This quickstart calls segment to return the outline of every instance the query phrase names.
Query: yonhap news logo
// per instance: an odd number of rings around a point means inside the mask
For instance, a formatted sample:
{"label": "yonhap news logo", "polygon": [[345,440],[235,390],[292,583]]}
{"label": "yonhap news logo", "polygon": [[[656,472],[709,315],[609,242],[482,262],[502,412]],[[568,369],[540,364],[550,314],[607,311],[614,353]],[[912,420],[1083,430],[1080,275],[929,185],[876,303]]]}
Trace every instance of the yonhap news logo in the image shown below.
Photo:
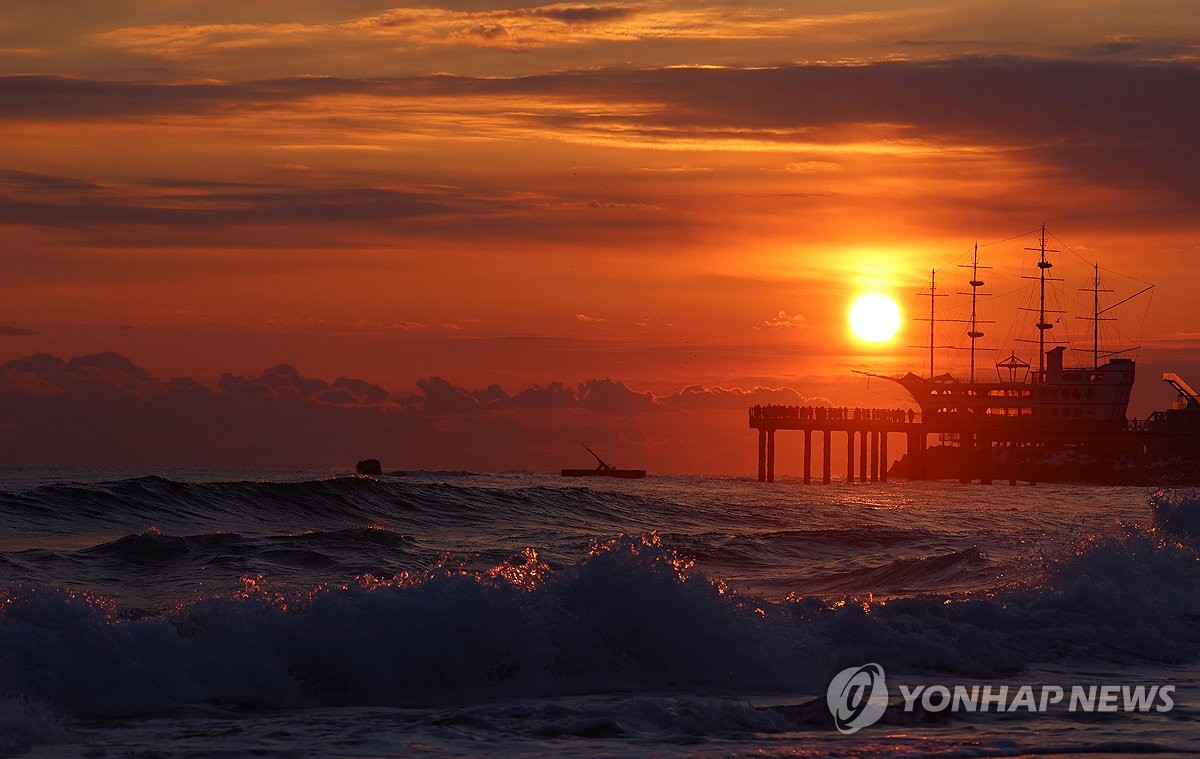
{"label": "yonhap news logo", "polygon": [[869,663],[858,667],[847,668],[834,677],[827,690],[827,703],[839,732],[850,735],[878,721],[886,711],[888,696],[883,668],[877,663]]}
{"label": "yonhap news logo", "polygon": [[[935,685],[897,686],[903,703],[903,711],[911,713],[919,706],[926,712],[1011,712],[1044,713],[1054,708],[1075,712],[1170,712],[1174,707],[1176,686],[1172,684],[1135,685],[1119,684],[1097,685],[1009,685],[1005,684]],[[843,670],[834,676],[827,689],[826,700],[838,731],[843,734],[852,734],[879,721],[887,708],[889,695],[882,666],[875,662]]]}

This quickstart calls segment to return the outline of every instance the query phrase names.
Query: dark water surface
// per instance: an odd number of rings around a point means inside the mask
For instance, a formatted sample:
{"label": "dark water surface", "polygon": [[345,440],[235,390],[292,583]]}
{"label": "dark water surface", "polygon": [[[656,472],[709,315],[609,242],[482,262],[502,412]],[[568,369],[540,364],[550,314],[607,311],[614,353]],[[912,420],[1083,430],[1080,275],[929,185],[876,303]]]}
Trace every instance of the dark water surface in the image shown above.
{"label": "dark water surface", "polygon": [[[1200,500],[1191,492],[1058,485],[1024,487],[907,483],[808,486],[788,480],[770,485],[732,478],[652,477],[642,481],[567,481],[549,475],[426,473],[405,477],[332,477],[320,472],[162,471],[150,476],[115,471],[0,469],[0,752],[53,756],[210,756],[369,756],[430,753],[854,755],[898,751],[954,756],[1200,750],[1200,563]],[[825,688],[836,671],[868,662],[881,663],[891,683],[1175,684],[1175,708],[1166,713],[906,714],[897,709],[852,737],[838,734],[824,705]]]}

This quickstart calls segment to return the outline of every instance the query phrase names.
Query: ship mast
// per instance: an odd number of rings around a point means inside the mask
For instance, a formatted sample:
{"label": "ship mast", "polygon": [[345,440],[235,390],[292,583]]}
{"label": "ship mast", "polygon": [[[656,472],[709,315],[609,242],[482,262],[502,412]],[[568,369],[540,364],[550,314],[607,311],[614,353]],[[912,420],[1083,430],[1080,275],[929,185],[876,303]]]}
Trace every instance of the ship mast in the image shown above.
{"label": "ship mast", "polygon": [[936,269],[931,270],[930,291],[930,311],[929,326],[930,330],[929,345],[930,377],[932,379],[934,375],[934,357],[935,325],[935,308],[936,286]]}
{"label": "ship mast", "polygon": [[978,290],[986,283],[979,278],[979,270],[993,268],[989,266],[980,266],[978,255],[978,242],[974,247],[972,263],[968,265],[961,265],[961,268],[971,268],[972,274],[969,284],[971,288],[971,316],[969,322],[970,328],[967,334],[971,339],[970,352],[970,382],[975,383],[977,342],[979,338],[984,337],[984,333],[978,328],[981,323],[993,323],[989,321],[979,321],[977,309]]}
{"label": "ship mast", "polygon": [[1081,288],[1079,292],[1091,292],[1093,296],[1093,315],[1089,317],[1079,317],[1093,322],[1093,344],[1092,348],[1093,358],[1093,369],[1099,368],[1099,326],[1101,321],[1112,321],[1111,317],[1106,319],[1101,316],[1102,312],[1100,308],[1100,293],[1113,293],[1112,289],[1102,289],[1098,263],[1094,263],[1094,274],[1090,288]]}
{"label": "ship mast", "polygon": [[[934,376],[934,353],[935,347],[949,347],[947,346],[935,346],[936,298],[949,296],[937,292],[936,279],[936,269],[932,269],[928,292],[919,293],[920,297],[930,297],[929,325],[929,341],[927,345],[911,346],[912,347],[929,348],[929,375],[932,380]],[[917,321],[926,320],[917,318]]]}
{"label": "ship mast", "polygon": [[[1116,321],[1115,317],[1103,317],[1103,315],[1136,298],[1154,289],[1155,285],[1151,284],[1131,295],[1102,309],[1099,306],[1099,293],[1113,293],[1113,290],[1100,288],[1101,283],[1098,264],[1094,264],[1094,271],[1093,286],[1089,288],[1082,288],[1081,292],[1092,292],[1094,303],[1093,316],[1077,318],[1093,321],[1093,354],[1094,368],[1098,368],[1099,354],[1099,321]],[[1114,351],[1110,350],[1105,352],[1106,357],[1134,350],[1141,346],[1132,346],[1132,347]]]}
{"label": "ship mast", "polygon": [[1099,300],[1100,282],[1098,262],[1094,264],[1093,291],[1094,296],[1093,327],[1093,369],[1098,369],[1098,361],[1099,323],[1100,319],[1099,314]]}
{"label": "ship mast", "polygon": [[[1046,322],[1046,281],[1061,281],[1048,276],[1048,270],[1054,267],[1046,258],[1046,252],[1060,252],[1046,248],[1046,233],[1045,224],[1041,226],[1040,242],[1038,247],[1027,247],[1026,250],[1040,253],[1040,258],[1037,264],[1039,271],[1039,297],[1038,320],[1035,325],[1038,330],[1038,382],[1044,383],[1046,379],[1045,374],[1045,353],[1046,331],[1052,329],[1054,325]],[[1058,311],[1054,313],[1062,313]]]}

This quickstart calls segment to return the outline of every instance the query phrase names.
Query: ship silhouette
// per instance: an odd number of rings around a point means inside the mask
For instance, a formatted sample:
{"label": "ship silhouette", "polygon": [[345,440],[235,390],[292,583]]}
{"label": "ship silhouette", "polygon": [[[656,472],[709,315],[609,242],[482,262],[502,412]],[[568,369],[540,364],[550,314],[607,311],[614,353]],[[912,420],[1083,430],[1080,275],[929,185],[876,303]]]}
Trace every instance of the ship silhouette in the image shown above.
{"label": "ship silhouette", "polygon": [[576,469],[566,468],[561,470],[561,477],[610,477],[628,479],[640,479],[646,477],[646,469],[618,469],[608,464],[585,444],[582,446],[597,460],[597,466],[593,469]]}

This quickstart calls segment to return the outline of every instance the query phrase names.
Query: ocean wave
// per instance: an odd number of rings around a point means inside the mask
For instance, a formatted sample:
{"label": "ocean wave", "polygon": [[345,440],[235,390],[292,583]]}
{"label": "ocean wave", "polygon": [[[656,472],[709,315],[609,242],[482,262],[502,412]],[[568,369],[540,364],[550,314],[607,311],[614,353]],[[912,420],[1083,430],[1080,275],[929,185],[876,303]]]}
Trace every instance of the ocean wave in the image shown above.
{"label": "ocean wave", "polygon": [[26,751],[35,744],[55,741],[65,736],[66,732],[59,717],[44,704],[26,697],[0,697],[0,756],[16,755]]}
{"label": "ocean wave", "polygon": [[986,553],[976,546],[959,551],[953,551],[938,555],[896,559],[883,565],[866,567],[806,579],[802,582],[804,591],[809,594],[853,593],[861,588],[871,588],[874,595],[907,595],[924,592],[929,588],[939,588],[942,592],[979,586],[982,580],[992,578],[995,573]]}
{"label": "ocean wave", "polygon": [[1200,494],[1195,491],[1165,491],[1159,490],[1150,499],[1150,505],[1153,512],[1155,524],[1164,532],[1195,544],[1200,544]]}
{"label": "ocean wave", "polygon": [[[349,577],[362,573],[388,574],[434,566],[442,554],[419,544],[414,537],[376,526],[333,530],[311,530],[296,534],[254,536],[225,532],[179,536],[167,534],[155,528],[73,552],[36,549],[19,552],[13,555],[39,567],[44,578],[57,578],[73,586],[131,592],[153,607],[176,602],[180,588],[210,589],[233,586],[239,574],[268,574],[308,588],[322,578]],[[147,567],[154,570],[153,576],[145,573]]]}
{"label": "ocean wave", "polygon": [[939,537],[932,530],[917,528],[900,528],[881,525],[863,525],[851,527],[835,527],[820,529],[798,529],[728,533],[711,531],[696,535],[672,534],[674,539],[706,558],[733,565],[744,566],[792,564],[797,560],[838,557],[850,552],[894,549],[901,546],[923,547],[939,541]]}
{"label": "ocean wave", "polygon": [[250,550],[251,541],[235,533],[223,533],[189,536],[175,536],[162,534],[158,529],[151,529],[139,534],[130,535],[80,551],[80,555],[119,559],[133,563],[146,564],[168,563],[197,552],[209,553],[213,552],[238,553]]}
{"label": "ocean wave", "polygon": [[[974,677],[992,676],[1044,662],[1188,663],[1200,657],[1200,568],[1194,548],[1135,530],[1121,539],[1095,540],[1050,568],[1044,584],[973,595],[929,595],[893,600],[796,598],[777,604],[729,591],[722,582],[708,579],[653,535],[626,536],[599,544],[577,562],[554,569],[531,551],[479,572],[445,565],[383,579],[371,576],[297,593],[278,590],[266,578],[247,577],[241,590],[226,597],[207,598],[156,614],[128,615],[108,600],[77,592],[17,585],[0,594],[0,696],[32,699],[65,714],[87,717],[139,716],[196,704],[228,709],[366,705],[415,706],[604,692],[820,693],[833,671],[876,660],[890,672],[941,672]],[[912,571],[954,572],[983,560],[968,552]]]}
{"label": "ocean wave", "polygon": [[381,527],[363,527],[328,531],[314,530],[294,535],[249,537],[231,532],[178,536],[166,534],[155,528],[78,551],[76,555],[91,558],[103,557],[138,564],[170,564],[191,556],[207,559],[223,556],[263,556],[273,553],[306,553],[319,556],[321,551],[360,552],[374,548],[402,550],[416,542],[412,536],[391,531]]}
{"label": "ocean wave", "polygon": [[533,520],[551,518],[567,527],[630,522],[646,512],[687,511],[682,507],[637,495],[593,490],[586,487],[546,487],[496,488],[460,483],[424,482],[402,477],[379,478],[352,476],[297,482],[177,482],[157,475],[97,484],[54,484],[16,492],[0,492],[0,513],[18,514],[21,529],[76,531],[154,525],[173,528],[224,521],[236,524],[277,524],[281,519],[304,520],[317,525],[374,524],[399,519],[414,526],[440,526],[512,519]]}

